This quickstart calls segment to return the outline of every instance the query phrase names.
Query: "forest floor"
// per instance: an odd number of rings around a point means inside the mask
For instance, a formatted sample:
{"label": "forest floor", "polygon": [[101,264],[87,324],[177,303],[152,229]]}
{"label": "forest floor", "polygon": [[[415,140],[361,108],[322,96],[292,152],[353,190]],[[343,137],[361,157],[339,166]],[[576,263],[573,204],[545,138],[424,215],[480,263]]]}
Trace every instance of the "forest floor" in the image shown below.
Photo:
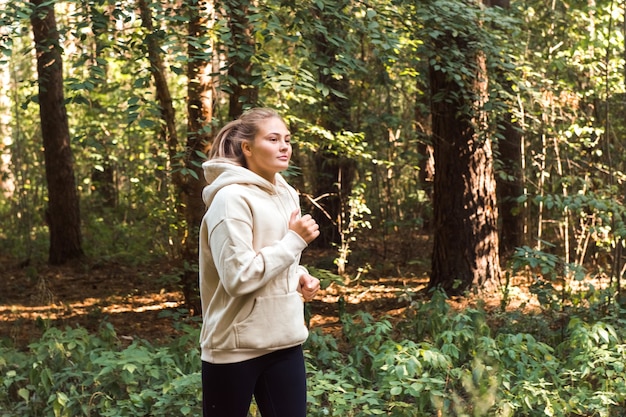
{"label": "forest floor", "polygon": [[[117,263],[55,267],[44,265],[21,265],[8,259],[0,259],[0,343],[5,342],[22,349],[35,340],[50,326],[63,328],[81,326],[95,333],[105,323],[111,323],[121,340],[145,339],[153,343],[164,343],[177,335],[175,320],[180,320],[180,310],[184,308],[183,293],[165,279],[175,268],[165,262],[159,265],[135,266]],[[387,275],[370,278],[367,273],[347,285],[332,284],[320,292],[310,304],[311,327],[322,327],[324,331],[333,332],[339,329],[338,300],[343,296],[347,312],[366,311],[377,317],[401,318],[407,306],[418,297],[422,297],[428,280],[426,273],[418,268],[403,271],[391,265]],[[487,310],[495,311],[500,308],[500,295],[495,295],[480,298],[462,297],[449,299],[452,306],[460,310],[480,304]],[[508,304],[508,308],[533,308],[533,303],[527,291],[517,291]],[[307,255],[309,261],[319,260],[325,255],[312,251]]]}

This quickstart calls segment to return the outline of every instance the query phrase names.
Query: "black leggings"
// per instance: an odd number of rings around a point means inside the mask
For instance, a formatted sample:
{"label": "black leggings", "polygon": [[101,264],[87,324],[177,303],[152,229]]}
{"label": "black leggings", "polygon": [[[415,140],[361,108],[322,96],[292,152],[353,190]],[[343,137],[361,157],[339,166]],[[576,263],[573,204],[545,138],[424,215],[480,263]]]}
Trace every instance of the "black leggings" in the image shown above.
{"label": "black leggings", "polygon": [[257,358],[236,363],[224,364],[213,364],[202,361],[203,417],[247,417],[253,394],[262,417],[306,417],[306,378],[303,354],[301,345],[267,354]]}

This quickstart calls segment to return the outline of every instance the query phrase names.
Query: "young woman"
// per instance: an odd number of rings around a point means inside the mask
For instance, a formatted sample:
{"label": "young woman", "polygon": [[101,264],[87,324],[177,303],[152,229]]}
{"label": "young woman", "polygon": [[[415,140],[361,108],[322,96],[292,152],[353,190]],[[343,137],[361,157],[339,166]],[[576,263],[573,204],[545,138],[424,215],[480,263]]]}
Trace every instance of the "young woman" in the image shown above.
{"label": "young woman", "polygon": [[203,404],[204,417],[246,417],[253,395],[262,417],[306,417],[306,379],[302,346],[308,335],[303,313],[303,301],[310,301],[319,289],[319,280],[311,276],[299,263],[301,253],[319,234],[319,227],[310,215],[301,216],[298,195],[279,173],[287,168],[292,153],[290,132],[281,117],[272,109],[256,108],[227,124],[217,135],[208,160],[203,165],[207,185],[202,193],[207,209],[200,228],[200,287],[203,315],[203,322],[200,340],[202,364]]}

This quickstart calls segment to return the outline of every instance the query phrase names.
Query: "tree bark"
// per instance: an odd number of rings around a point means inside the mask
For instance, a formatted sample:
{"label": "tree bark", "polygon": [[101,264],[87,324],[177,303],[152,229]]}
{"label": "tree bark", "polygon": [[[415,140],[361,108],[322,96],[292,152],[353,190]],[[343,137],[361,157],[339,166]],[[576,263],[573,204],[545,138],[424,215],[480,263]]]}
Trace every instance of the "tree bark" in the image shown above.
{"label": "tree bark", "polygon": [[[155,30],[152,19],[152,14],[145,0],[138,0],[138,5],[142,20],[142,26],[148,31],[146,38],[148,57],[150,64],[150,71],[154,80],[157,100],[160,106],[161,118],[164,122],[163,129],[161,134],[163,141],[167,146],[170,162],[176,164],[179,144],[176,128],[176,117],[171,95],[167,81],[165,66],[163,60],[160,50],[160,43],[156,37]],[[176,168],[172,174],[174,183],[179,184],[183,183],[182,174]]]}
{"label": "tree bark", "polygon": [[[449,295],[457,295],[469,290],[478,292],[496,289],[500,279],[498,232],[498,213],[491,143],[489,139],[481,136],[485,115],[481,110],[487,87],[484,55],[470,50],[465,61],[475,69],[474,81],[464,87],[473,91],[465,91],[447,74],[431,67],[429,71],[431,95],[432,126],[435,166],[434,191],[434,232],[431,276],[428,288],[442,288]],[[461,41],[449,35],[446,39],[449,43]],[[459,50],[468,51],[467,45],[459,45]]]}
{"label": "tree bark", "polygon": [[[189,133],[187,138],[184,155],[179,154],[179,142],[176,130],[176,118],[159,43],[155,37],[151,12],[145,0],[139,0],[138,3],[141,13],[143,25],[148,31],[147,44],[152,76],[155,82],[157,99],[161,108],[161,117],[164,122],[162,137],[168,149],[169,158],[172,169],[172,180],[176,191],[177,213],[186,226],[180,236],[183,270],[181,278],[181,285],[186,305],[193,315],[201,311],[198,289],[197,269],[192,266],[197,264],[198,258],[197,244],[198,240],[198,230],[204,211],[201,195],[204,182],[200,165],[203,160],[195,151],[200,151],[204,156],[208,145],[208,138],[204,132],[204,123],[210,123],[211,105],[206,106],[205,94],[211,90],[199,69],[207,64],[191,57],[198,57],[198,52],[190,41],[190,61],[187,70],[189,75],[188,120]],[[203,2],[193,2],[189,5],[190,19],[188,29],[191,36],[197,36],[206,20],[199,16],[199,12]]]}
{"label": "tree bark", "polygon": [[[502,126],[501,132],[502,139],[498,140],[497,146],[502,166],[502,175],[496,175],[499,205],[500,227],[500,255],[507,254],[523,244],[523,217],[520,213],[519,205],[516,200],[523,194],[522,171],[522,133],[519,124],[513,121],[513,114],[509,111],[504,115],[504,119],[498,124]],[[500,7],[504,9],[510,9],[510,0],[483,0],[484,4],[489,7]],[[502,79],[501,85],[510,92],[512,91],[511,84],[502,73],[497,75]]]}
{"label": "tree bark", "polygon": [[79,201],[74,173],[74,164],[70,141],[69,125],[64,100],[61,48],[59,44],[59,34],[57,29],[53,3],[36,0],[31,0],[35,8],[31,20],[36,50],[39,91],[40,120],[44,149],[45,170],[48,188],[48,207],[46,211],[46,218],[50,231],[49,264],[58,265],[83,256]]}
{"label": "tree bark", "polygon": [[230,81],[227,87],[231,90],[229,94],[229,119],[232,120],[240,116],[246,107],[258,105],[258,90],[253,73],[254,66],[252,59],[256,52],[256,44],[252,28],[248,18],[249,6],[246,2],[235,0],[224,0],[222,3],[228,16],[228,23],[231,34],[231,42],[228,46],[228,77]]}
{"label": "tree bark", "polygon": [[[352,192],[352,188],[355,175],[355,162],[332,151],[332,144],[321,146],[314,156],[315,175],[313,183],[314,195],[318,196],[327,195],[320,203],[326,212],[314,209],[312,215],[318,223],[321,231],[319,238],[310,244],[315,247],[328,248],[341,243],[340,231],[343,227],[342,215],[347,212],[347,201]],[[331,91],[320,103],[319,116],[319,124],[334,135],[350,128],[350,113],[351,101],[331,92],[335,90],[344,96],[349,97],[350,82],[347,77],[335,77],[328,69],[338,66],[337,56],[346,53],[338,46],[329,40],[326,36],[342,39],[347,39],[348,34],[345,26],[345,22],[333,15],[335,11],[329,12],[312,7],[312,15],[328,29],[328,34],[319,32],[314,35],[313,40],[317,62],[323,63],[318,68],[318,80],[320,84],[327,87]],[[337,11],[347,7],[347,2],[341,1],[335,6]]]}
{"label": "tree bark", "polygon": [[520,211],[520,205],[516,200],[524,194],[522,180],[522,166],[521,162],[522,154],[522,135],[518,126],[512,121],[511,113],[505,115],[505,120],[501,123],[503,127],[502,138],[498,140],[498,148],[502,166],[502,171],[506,177],[497,176],[497,184],[500,221],[500,254],[511,253],[516,247],[523,245],[523,217]]}
{"label": "tree bark", "polygon": [[[188,83],[187,88],[187,112],[188,116],[187,129],[187,153],[185,161],[187,169],[196,173],[196,178],[188,175],[184,195],[185,209],[188,237],[183,248],[183,258],[191,265],[197,265],[198,259],[198,240],[200,224],[206,208],[202,199],[202,192],[205,182],[201,164],[205,159],[202,155],[206,155],[215,133],[210,129],[213,116],[214,96],[213,98],[214,85],[211,73],[217,73],[212,68],[215,61],[213,53],[213,45],[207,45],[203,48],[211,51],[210,56],[204,57],[205,52],[196,47],[198,41],[204,37],[213,19],[214,7],[212,1],[198,0],[190,0],[188,4],[188,36],[192,41],[188,42],[188,54],[189,60],[187,66]],[[182,279],[183,291],[186,302],[193,314],[201,314],[201,309],[198,287],[198,276],[195,268],[186,268]]]}

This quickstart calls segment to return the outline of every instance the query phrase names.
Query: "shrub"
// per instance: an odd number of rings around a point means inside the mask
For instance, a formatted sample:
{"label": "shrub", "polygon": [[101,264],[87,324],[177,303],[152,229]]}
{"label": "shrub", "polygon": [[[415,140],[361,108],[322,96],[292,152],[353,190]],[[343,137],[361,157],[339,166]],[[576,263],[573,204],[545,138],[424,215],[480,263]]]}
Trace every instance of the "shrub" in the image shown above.
{"label": "shrub", "polygon": [[200,359],[195,346],[187,346],[184,351],[180,344],[156,347],[144,340],[135,341],[128,346],[123,346],[116,337],[114,330],[110,325],[105,325],[99,335],[90,335],[82,328],[60,330],[56,328],[49,328],[38,341],[31,344],[28,352],[22,353],[6,348],[1,350],[0,373],[0,383],[6,388],[0,395],[0,416],[27,415],[66,417],[97,415],[106,416],[147,416],[200,415]]}
{"label": "shrub", "polygon": [[[423,416],[557,416],[572,417],[586,415],[608,417],[626,415],[626,346],[623,342],[626,328],[619,315],[592,320],[588,312],[572,315],[559,344],[552,346],[529,333],[514,333],[516,314],[493,335],[486,323],[486,313],[480,309],[452,310],[442,294],[435,294],[428,302],[413,302],[399,322],[387,316],[377,320],[368,313],[341,314],[342,332],[338,337],[313,328],[305,347],[308,375],[309,416],[314,417],[332,416],[353,417],[382,415],[394,417]],[[0,417],[23,415],[64,417],[93,416],[195,416],[201,414],[201,381],[197,323],[190,323],[178,317],[180,336],[165,346],[155,346],[144,340],[136,340],[126,345],[119,340],[110,325],[105,325],[98,334],[90,334],[83,328],[49,329],[24,352],[0,346]],[[253,403],[251,415],[257,414]]]}

